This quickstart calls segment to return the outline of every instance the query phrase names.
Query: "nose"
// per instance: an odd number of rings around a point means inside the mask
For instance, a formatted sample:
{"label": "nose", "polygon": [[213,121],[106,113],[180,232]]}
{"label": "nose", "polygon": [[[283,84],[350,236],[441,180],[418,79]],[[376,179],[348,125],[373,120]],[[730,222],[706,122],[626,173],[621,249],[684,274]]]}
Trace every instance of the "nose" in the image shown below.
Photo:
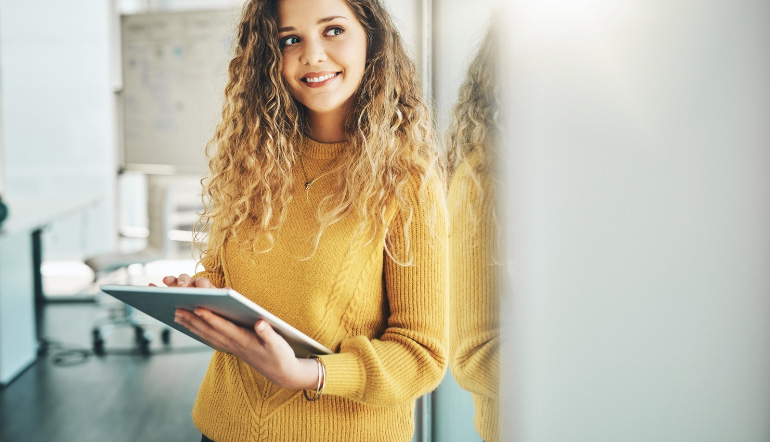
{"label": "nose", "polygon": [[315,38],[310,38],[305,40],[303,50],[300,56],[300,61],[306,65],[317,65],[322,62],[328,60],[323,42],[319,39]]}

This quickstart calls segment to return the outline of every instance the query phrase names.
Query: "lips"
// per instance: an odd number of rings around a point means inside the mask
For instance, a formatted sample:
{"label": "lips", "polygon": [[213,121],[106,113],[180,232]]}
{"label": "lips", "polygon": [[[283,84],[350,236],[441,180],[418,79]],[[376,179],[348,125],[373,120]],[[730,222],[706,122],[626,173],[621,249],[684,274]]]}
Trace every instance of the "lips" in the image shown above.
{"label": "lips", "polygon": [[309,73],[302,77],[301,80],[304,84],[310,87],[320,87],[325,85],[332,81],[335,78],[341,74],[341,72],[319,72],[315,73]]}

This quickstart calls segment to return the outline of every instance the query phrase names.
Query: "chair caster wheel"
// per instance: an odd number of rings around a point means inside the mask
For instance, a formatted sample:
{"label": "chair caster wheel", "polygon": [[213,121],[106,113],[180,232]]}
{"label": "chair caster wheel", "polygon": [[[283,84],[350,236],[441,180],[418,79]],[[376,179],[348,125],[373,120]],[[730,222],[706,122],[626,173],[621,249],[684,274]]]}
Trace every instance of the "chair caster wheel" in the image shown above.
{"label": "chair caster wheel", "polygon": [[146,356],[150,354],[151,335],[145,331],[143,327],[139,326],[134,326],[135,341],[139,349],[140,354]]}
{"label": "chair caster wheel", "polygon": [[161,333],[161,340],[164,345],[169,345],[171,340],[171,330],[169,329],[163,329]]}
{"label": "chair caster wheel", "polygon": [[135,342],[140,345],[143,341],[148,340],[145,335],[145,333],[144,329],[140,326],[134,326],[134,336]]}
{"label": "chair caster wheel", "polygon": [[93,350],[95,355],[100,356],[104,356],[106,353],[103,340],[99,340],[101,341],[95,341],[93,344]]}
{"label": "chair caster wheel", "polygon": [[138,342],[139,353],[143,356],[149,356],[150,354],[150,341],[146,339],[141,340],[143,341]]}
{"label": "chair caster wheel", "polygon": [[99,356],[103,356],[105,353],[104,340],[102,339],[100,331],[97,329],[92,330],[92,348],[95,355]]}

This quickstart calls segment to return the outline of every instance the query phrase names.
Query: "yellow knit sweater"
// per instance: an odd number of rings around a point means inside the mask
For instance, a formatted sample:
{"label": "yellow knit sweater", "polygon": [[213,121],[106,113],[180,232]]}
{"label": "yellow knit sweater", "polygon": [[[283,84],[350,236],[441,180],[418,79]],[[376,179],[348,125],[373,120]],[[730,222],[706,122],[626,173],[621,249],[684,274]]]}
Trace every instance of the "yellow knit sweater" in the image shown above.
{"label": "yellow knit sweater", "polygon": [[[287,218],[270,252],[257,254],[252,253],[248,225],[239,230],[239,242],[229,239],[218,256],[207,256],[203,261],[205,271],[197,275],[208,277],[217,287],[229,286],[264,307],[336,353],[321,357],[326,367],[325,393],[319,401],[307,402],[300,391],[285,390],[273,384],[235,356],[215,351],[193,407],[193,422],[204,435],[218,442],[235,441],[409,441],[412,435],[415,398],[437,387],[446,368],[448,339],[447,234],[445,201],[438,177],[427,189],[428,204],[419,201],[416,181],[410,184],[410,199],[416,212],[409,223],[407,214],[391,211],[388,231],[372,242],[363,234],[355,234],[358,222],[351,215],[326,229],[311,259],[305,259],[313,249],[312,237],[317,230],[317,211],[320,200],[331,191],[334,178],[325,172],[325,165],[347,147],[346,143],[327,144],[306,140],[302,152],[305,170],[311,179],[320,175],[306,192],[301,183],[288,207]],[[413,262],[409,267],[397,264],[384,253],[385,235],[398,259],[405,255],[406,245],[403,226],[409,225],[409,241]],[[436,207],[432,231],[423,214],[428,205]],[[306,182],[301,167],[294,175],[295,183]]]}
{"label": "yellow knit sweater", "polygon": [[[500,337],[499,312],[499,265],[495,262],[496,242],[494,215],[494,201],[490,194],[490,177],[481,177],[478,183],[472,181],[472,171],[480,162],[479,154],[471,154],[466,162],[459,166],[452,178],[449,189],[450,237],[450,313],[451,317],[450,366],[454,376],[460,386],[471,393],[475,408],[474,424],[479,434],[485,442],[495,442],[499,440],[498,412],[499,408]],[[483,189],[482,198],[478,197],[478,185]]]}

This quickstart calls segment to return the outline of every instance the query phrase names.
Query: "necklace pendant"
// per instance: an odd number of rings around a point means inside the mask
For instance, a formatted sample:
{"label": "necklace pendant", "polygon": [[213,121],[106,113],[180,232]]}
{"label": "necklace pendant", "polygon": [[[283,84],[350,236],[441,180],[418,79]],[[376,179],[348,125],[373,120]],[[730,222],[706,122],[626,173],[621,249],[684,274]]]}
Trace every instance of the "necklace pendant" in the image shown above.
{"label": "necklace pendant", "polygon": [[311,181],[307,181],[305,184],[305,189],[308,190],[312,183]]}

